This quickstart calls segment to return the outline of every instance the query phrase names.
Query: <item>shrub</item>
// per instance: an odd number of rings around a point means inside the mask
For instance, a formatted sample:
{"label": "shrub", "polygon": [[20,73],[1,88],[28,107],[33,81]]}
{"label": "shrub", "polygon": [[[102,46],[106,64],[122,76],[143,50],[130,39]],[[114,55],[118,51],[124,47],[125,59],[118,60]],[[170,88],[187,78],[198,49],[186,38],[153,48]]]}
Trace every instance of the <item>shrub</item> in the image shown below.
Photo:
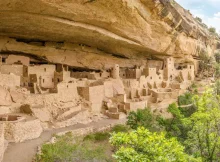
{"label": "shrub", "polygon": [[215,78],[220,78],[220,64],[216,63],[215,66]]}
{"label": "shrub", "polygon": [[48,144],[44,144],[41,149],[42,152],[43,153],[38,156],[37,161],[42,162],[46,162],[63,161],[71,161],[73,157],[71,156],[73,155],[72,153],[77,150],[77,146],[73,144],[73,140],[72,136],[68,135],[63,135],[65,136],[57,137],[56,143]]}
{"label": "shrub", "polygon": [[198,17],[194,18],[199,22],[202,23],[202,19]]}
{"label": "shrub", "polygon": [[199,55],[199,57],[201,61],[199,63],[199,67],[202,72],[206,71],[210,71],[209,70],[212,66],[213,62],[213,58],[211,56],[210,57],[206,51],[202,50]]}
{"label": "shrub", "polygon": [[215,82],[214,89],[215,93],[218,95],[220,95],[220,80],[218,80]]}
{"label": "shrub", "polygon": [[220,52],[218,52],[214,54],[215,59],[217,63],[220,63]]}
{"label": "shrub", "polygon": [[136,129],[140,126],[142,126],[149,129],[150,128],[152,127],[153,119],[153,118],[152,114],[148,108],[144,108],[146,109],[138,109],[137,112],[131,111],[133,112],[130,112],[127,118],[128,119],[127,121],[127,125],[131,127],[129,128]]}
{"label": "shrub", "polygon": [[186,93],[185,94],[178,97],[178,104],[179,106],[184,105],[188,105],[193,103],[192,97],[193,99],[193,94],[192,94],[188,92]]}
{"label": "shrub", "polygon": [[107,132],[98,132],[96,133],[95,133],[94,137],[96,138],[93,138],[97,141],[101,141],[108,140],[110,136],[111,135]]}
{"label": "shrub", "polygon": [[102,141],[108,140],[110,136],[111,135],[107,132],[97,132],[97,133],[86,135],[88,136],[85,136],[83,140],[85,141],[86,140],[92,140],[97,142]]}
{"label": "shrub", "polygon": [[116,132],[114,133],[123,132],[128,132],[129,130],[129,129],[126,125],[118,124],[119,125],[115,125],[111,130],[111,132]]}
{"label": "shrub", "polygon": [[209,33],[210,32],[215,34],[216,32],[216,28],[212,27],[210,27],[209,29]]}

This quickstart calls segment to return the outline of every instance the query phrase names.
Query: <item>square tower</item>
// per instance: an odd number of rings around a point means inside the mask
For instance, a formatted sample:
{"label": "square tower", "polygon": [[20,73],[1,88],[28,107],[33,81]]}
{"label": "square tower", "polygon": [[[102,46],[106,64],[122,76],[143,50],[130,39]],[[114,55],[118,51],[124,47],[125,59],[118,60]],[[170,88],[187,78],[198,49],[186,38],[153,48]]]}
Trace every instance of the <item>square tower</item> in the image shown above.
{"label": "square tower", "polygon": [[174,79],[175,70],[174,63],[174,59],[171,57],[167,58],[164,60],[164,69],[163,67],[164,71],[164,78],[167,82],[168,80],[171,81]]}

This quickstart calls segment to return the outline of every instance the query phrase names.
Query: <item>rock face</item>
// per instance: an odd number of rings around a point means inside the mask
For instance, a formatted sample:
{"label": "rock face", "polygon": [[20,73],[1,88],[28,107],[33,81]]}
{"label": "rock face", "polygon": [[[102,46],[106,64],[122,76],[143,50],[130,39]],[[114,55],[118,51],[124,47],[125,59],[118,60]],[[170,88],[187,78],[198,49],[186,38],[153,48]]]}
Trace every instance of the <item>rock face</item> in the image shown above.
{"label": "rock face", "polygon": [[193,57],[197,57],[201,50],[205,50],[211,55],[217,47],[217,40],[193,18],[189,11],[185,10],[175,2],[166,0],[70,0],[0,0],[0,49],[2,54],[11,54],[13,53],[34,56],[50,62],[63,63],[76,67],[95,69],[105,69],[110,67],[116,63],[123,67],[128,67],[145,64],[145,59],[155,57],[159,58],[169,55],[179,59],[179,61],[191,61]]}

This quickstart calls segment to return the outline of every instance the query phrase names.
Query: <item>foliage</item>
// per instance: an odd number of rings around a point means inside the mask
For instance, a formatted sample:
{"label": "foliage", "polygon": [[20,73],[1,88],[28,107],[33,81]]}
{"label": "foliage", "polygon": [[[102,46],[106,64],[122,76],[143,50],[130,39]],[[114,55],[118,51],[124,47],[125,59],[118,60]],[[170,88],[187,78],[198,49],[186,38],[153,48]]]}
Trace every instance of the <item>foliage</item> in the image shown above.
{"label": "foliage", "polygon": [[199,22],[202,23],[202,19],[198,17],[194,18]]}
{"label": "foliage", "polygon": [[177,162],[200,161],[199,159],[195,159],[184,153],[184,147],[180,145],[176,139],[174,138],[166,139],[164,133],[152,133],[143,127],[138,128],[138,129],[128,133],[113,133],[111,138],[110,139],[111,144],[115,146],[117,151],[116,152],[113,156],[119,162],[153,162]]}
{"label": "foliage", "polygon": [[220,80],[217,80],[214,85],[214,90],[216,94],[216,95],[220,95]]}
{"label": "foliage", "polygon": [[215,95],[212,90],[208,90],[201,96],[196,96],[195,99],[196,105],[198,109],[198,111],[193,114],[190,118],[185,119],[185,125],[188,126],[192,127],[188,134],[188,138],[186,142],[185,142],[189,149],[190,153],[194,154],[196,156],[201,156],[203,160],[203,161],[207,161],[212,162],[218,160],[219,158],[218,156],[220,152],[220,133],[219,129],[220,123],[220,103],[219,96]]}
{"label": "foliage", "polygon": [[75,149],[76,151],[76,146],[71,144],[73,139],[71,135],[66,135],[58,138],[56,143],[52,144],[44,144],[41,149],[42,153],[41,156],[40,154],[37,161],[44,162],[52,162],[60,160],[69,161],[72,159],[72,153]]}
{"label": "foliage", "polygon": [[216,53],[215,52],[214,56],[217,63],[220,63],[220,52]]}
{"label": "foliage", "polygon": [[[174,117],[169,119],[159,118],[158,120],[159,124],[164,127],[167,133],[167,137],[177,137],[177,138],[180,142],[184,142],[187,138],[187,133],[190,129],[190,127],[186,127],[183,122],[182,120],[185,118],[185,115],[181,109],[180,110],[174,102],[173,104],[169,105],[168,110],[173,116]],[[192,114],[187,114],[187,116],[190,116]]]}
{"label": "foliage", "polygon": [[99,132],[91,134],[90,134],[84,137],[84,140],[88,140],[101,141],[108,140],[110,136],[111,135],[107,132]]}
{"label": "foliage", "polygon": [[104,145],[94,145],[94,143],[87,141],[82,142],[81,140],[77,141],[71,134],[67,134],[62,136],[58,136],[55,143],[45,144],[43,145],[41,151],[43,152],[37,157],[36,161],[39,162],[51,162],[60,161],[64,162],[81,161],[93,161],[94,159],[100,161],[107,161],[104,159],[108,159],[108,157],[106,157],[105,152]]}
{"label": "foliage", "polygon": [[193,98],[193,94],[188,92],[183,95],[180,95],[178,98],[178,104],[179,106],[184,105],[188,105],[193,103],[192,96]]}
{"label": "foliage", "polygon": [[201,70],[204,71],[209,69],[209,65],[211,64],[213,60],[212,59],[207,53],[206,51],[202,50],[202,51],[199,56],[200,60],[201,60],[199,65]]}
{"label": "foliage", "polygon": [[123,132],[128,132],[129,130],[129,129],[126,125],[118,124],[116,125],[113,127],[112,126],[111,132],[116,132],[114,133]]}
{"label": "foliage", "polygon": [[210,32],[215,34],[216,32],[216,28],[212,27],[210,27],[209,29],[209,33]]}
{"label": "foliage", "polygon": [[150,129],[155,129],[155,120],[156,122],[155,118],[149,109],[150,108],[147,108],[143,109],[138,109],[135,113],[134,111],[130,112],[127,118],[128,119],[127,121],[127,125],[131,127],[132,129],[136,129],[140,126]]}
{"label": "foliage", "polygon": [[189,87],[193,88],[197,88],[197,85],[193,82],[191,86]]}
{"label": "foliage", "polygon": [[202,51],[199,56],[200,60],[199,64],[199,68],[201,72],[200,74],[202,74],[204,76],[208,77],[209,75],[214,73],[215,72],[211,72],[215,69],[213,68],[214,62],[213,57],[209,56],[207,52],[203,50]]}
{"label": "foliage", "polygon": [[[108,140],[110,136],[110,133],[108,132],[97,132],[95,133],[89,134],[84,137],[83,139],[84,141],[88,140],[98,142]],[[110,131],[110,132],[114,132],[118,133],[119,132],[128,132],[129,128],[125,125],[120,124],[116,125],[113,127],[112,128]]]}
{"label": "foliage", "polygon": [[191,83],[193,84],[189,87],[189,91],[190,90],[192,94],[197,94],[198,92],[198,85],[194,83]]}
{"label": "foliage", "polygon": [[[180,106],[179,109],[184,116],[184,117],[188,117],[192,115],[197,109],[195,105],[193,104],[193,100],[194,94],[193,94],[189,92],[186,93],[178,97],[178,105]],[[188,106],[186,107],[183,106]],[[182,106],[184,107],[181,107]]]}
{"label": "foliage", "polygon": [[220,78],[220,64],[216,63],[215,66],[215,78]]}

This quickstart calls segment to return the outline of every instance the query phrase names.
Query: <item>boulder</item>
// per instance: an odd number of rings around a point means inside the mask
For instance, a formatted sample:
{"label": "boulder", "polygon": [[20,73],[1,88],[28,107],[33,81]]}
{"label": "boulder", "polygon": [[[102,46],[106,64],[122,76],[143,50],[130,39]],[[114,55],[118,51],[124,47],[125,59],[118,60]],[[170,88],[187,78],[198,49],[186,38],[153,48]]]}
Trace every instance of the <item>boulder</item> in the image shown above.
{"label": "boulder", "polygon": [[31,108],[31,105],[27,104],[23,104],[25,105],[21,105],[20,110],[21,113],[30,114],[34,113],[33,112]]}

